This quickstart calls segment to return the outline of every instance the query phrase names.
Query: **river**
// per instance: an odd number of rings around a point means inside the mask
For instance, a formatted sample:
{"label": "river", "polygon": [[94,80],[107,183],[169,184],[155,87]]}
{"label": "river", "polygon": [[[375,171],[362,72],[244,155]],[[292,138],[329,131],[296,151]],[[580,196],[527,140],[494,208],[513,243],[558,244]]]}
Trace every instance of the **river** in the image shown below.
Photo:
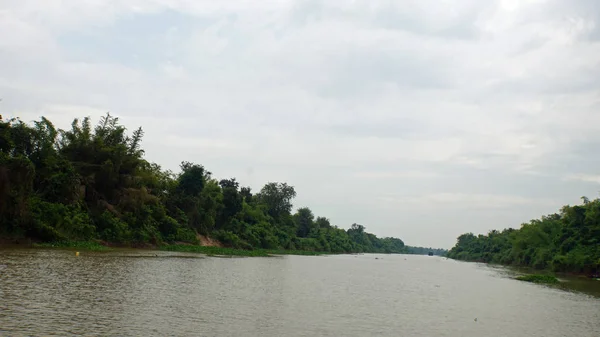
{"label": "river", "polygon": [[583,293],[571,292],[513,280],[502,270],[479,264],[459,262],[438,257],[406,255],[346,255],[313,257],[293,256],[262,258],[222,258],[180,253],[130,250],[103,252],[82,252],[78,257],[70,250],[0,249],[0,336],[291,336],[405,336],[500,337],[541,336],[598,337],[600,333],[600,299]]}

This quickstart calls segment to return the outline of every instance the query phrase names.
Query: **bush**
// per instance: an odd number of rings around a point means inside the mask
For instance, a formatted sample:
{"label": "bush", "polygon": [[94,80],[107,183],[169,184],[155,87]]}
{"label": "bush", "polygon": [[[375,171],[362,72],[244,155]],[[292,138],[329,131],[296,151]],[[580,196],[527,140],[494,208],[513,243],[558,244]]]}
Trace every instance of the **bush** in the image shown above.
{"label": "bush", "polygon": [[276,249],[279,248],[279,238],[271,231],[272,227],[267,223],[262,222],[255,225],[249,226],[246,229],[243,233],[240,238],[245,241],[254,248]]}
{"label": "bush", "polygon": [[173,241],[177,241],[186,242],[190,243],[197,244],[198,242],[197,236],[195,231],[189,228],[185,227],[181,227],[176,229],[176,234]]}
{"label": "bush", "polygon": [[213,233],[213,236],[218,240],[225,245],[229,247],[237,248],[241,248],[242,244],[242,241],[239,236],[231,232],[220,230],[222,231],[217,231]]}
{"label": "bush", "polygon": [[33,225],[33,230],[37,237],[45,241],[51,241],[71,239],[72,240],[91,240],[95,235],[95,228],[92,224],[88,214],[77,205],[67,205],[56,203],[43,202],[38,199],[32,199],[30,206]]}
{"label": "bush", "polygon": [[299,238],[299,243],[298,248],[301,250],[312,251],[316,251],[320,252],[325,250],[322,246],[318,239],[311,238]]}
{"label": "bush", "polygon": [[132,234],[127,224],[121,220],[112,213],[108,211],[104,211],[98,218],[96,221],[96,225],[100,230],[100,237],[104,240],[110,242],[121,243],[125,243],[130,242]]}

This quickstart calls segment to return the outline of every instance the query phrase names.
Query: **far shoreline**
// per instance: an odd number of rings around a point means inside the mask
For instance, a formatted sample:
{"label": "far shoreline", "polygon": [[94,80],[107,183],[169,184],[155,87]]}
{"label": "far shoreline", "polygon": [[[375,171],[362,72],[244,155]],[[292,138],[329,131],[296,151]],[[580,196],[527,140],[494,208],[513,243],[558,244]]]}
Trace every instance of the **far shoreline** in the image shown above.
{"label": "far shoreline", "polygon": [[[272,257],[289,255],[302,256],[352,255],[374,254],[391,255],[415,255],[426,256],[428,255],[418,254],[408,252],[330,252],[303,250],[269,249],[257,249],[249,250],[223,246],[220,242],[212,239],[208,240],[209,244],[204,243],[207,240],[199,240],[200,244],[196,244],[183,242],[174,242],[158,244],[148,243],[113,243],[100,240],[82,241],[69,241],[45,242],[29,238],[6,238],[0,238],[0,249],[21,248],[44,249],[55,249],[76,251],[107,252],[122,249],[127,249],[145,251],[164,251],[201,254],[208,256],[241,257]],[[440,255],[433,256],[444,257]]]}
{"label": "far shoreline", "polygon": [[[203,254],[209,256],[253,257],[271,257],[285,255],[308,256],[343,255],[351,255],[362,254],[359,252],[342,252],[338,253],[296,250],[266,249],[245,250],[228,247],[195,245],[186,243],[152,244],[148,243],[136,244],[118,244],[99,241],[76,241],[54,242],[37,242],[31,239],[0,239],[0,249],[20,248],[43,249],[54,249],[79,251],[106,252],[122,249],[127,249],[145,251],[164,251]],[[397,253],[380,253],[383,254],[399,254]]]}

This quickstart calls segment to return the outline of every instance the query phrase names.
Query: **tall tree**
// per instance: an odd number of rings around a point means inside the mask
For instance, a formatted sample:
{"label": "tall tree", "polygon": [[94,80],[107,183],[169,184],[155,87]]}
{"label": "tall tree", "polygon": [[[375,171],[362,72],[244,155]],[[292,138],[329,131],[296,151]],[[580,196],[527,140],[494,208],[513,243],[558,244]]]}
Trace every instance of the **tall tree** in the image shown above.
{"label": "tall tree", "polygon": [[294,214],[294,221],[296,226],[297,232],[297,237],[307,237],[310,231],[315,228],[314,217],[313,213],[310,209],[306,207],[302,207],[297,210],[296,214]]}
{"label": "tall tree", "polygon": [[282,183],[270,182],[265,185],[257,196],[256,196],[259,202],[267,206],[267,213],[275,219],[281,219],[282,216],[289,215],[293,207],[292,202],[296,195],[294,188],[286,183]]}

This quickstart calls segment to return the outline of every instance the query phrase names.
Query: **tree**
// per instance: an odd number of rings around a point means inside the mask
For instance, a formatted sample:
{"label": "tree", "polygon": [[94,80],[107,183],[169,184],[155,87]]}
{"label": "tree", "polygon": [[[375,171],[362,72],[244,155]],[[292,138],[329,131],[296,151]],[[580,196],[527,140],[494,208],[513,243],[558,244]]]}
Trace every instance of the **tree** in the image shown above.
{"label": "tree", "polygon": [[290,186],[286,183],[282,183],[270,182],[265,185],[257,196],[258,201],[263,204],[266,205],[268,214],[275,219],[281,219],[282,216],[289,215],[293,207],[292,202],[293,198],[295,198],[296,194],[294,187]]}
{"label": "tree", "polygon": [[570,206],[564,206],[559,214],[550,214],[521,225],[519,229],[506,229],[502,231],[492,230],[486,235],[480,235],[476,236],[470,233],[460,235],[455,246],[449,251],[448,256],[460,260],[490,262],[530,267],[538,269],[550,268],[557,271],[566,271],[591,274],[598,273],[600,268],[598,261],[600,254],[599,242],[600,232],[600,199],[592,200],[582,197],[582,205]]}
{"label": "tree", "polygon": [[229,224],[232,218],[238,214],[243,208],[244,197],[242,195],[238,190],[239,185],[234,178],[230,179],[225,179],[220,181],[220,185],[222,189],[223,201],[223,207],[219,215],[219,220],[217,224],[217,228],[226,228]]}
{"label": "tree", "polygon": [[322,229],[326,229],[331,228],[331,224],[329,219],[325,217],[317,217],[315,224],[318,228]]}
{"label": "tree", "polygon": [[[335,252],[403,252],[403,241],[395,238],[378,238],[375,234],[367,233],[364,226],[355,224],[349,231],[331,225],[328,218],[315,216],[309,208],[302,207],[292,216],[292,202],[296,194],[294,188],[286,183],[269,182],[254,196],[250,187],[241,187],[235,178],[217,180],[200,164],[183,161],[177,174],[144,159],[142,144],[144,133],[142,128],[136,128],[130,135],[116,117],[107,112],[94,127],[89,117],[74,120],[67,130],[57,129],[46,117],[28,124],[16,119],[0,120],[0,236],[33,238],[44,241],[83,240],[97,239],[112,243],[136,245],[149,243],[157,245],[179,242],[198,243],[198,233],[220,239],[223,244],[238,248],[294,249]],[[565,259],[576,260],[579,255],[569,251]]]}
{"label": "tree", "polygon": [[302,207],[297,210],[296,214],[294,214],[294,222],[296,226],[297,232],[297,236],[303,238],[307,237],[310,231],[315,228],[314,217],[313,213],[310,209],[306,207]]}
{"label": "tree", "polygon": [[251,188],[249,187],[243,187],[240,189],[240,193],[244,199],[245,202],[247,203],[251,203],[253,200],[253,196],[251,192]]}
{"label": "tree", "polygon": [[187,196],[198,197],[202,191],[206,181],[205,177],[206,173],[204,167],[201,165],[183,161],[180,166],[182,172],[178,179],[177,191]]}
{"label": "tree", "polygon": [[235,178],[231,178],[229,179],[222,179],[219,183],[219,184],[223,189],[228,188],[232,188],[236,190],[238,189],[239,185]]}

